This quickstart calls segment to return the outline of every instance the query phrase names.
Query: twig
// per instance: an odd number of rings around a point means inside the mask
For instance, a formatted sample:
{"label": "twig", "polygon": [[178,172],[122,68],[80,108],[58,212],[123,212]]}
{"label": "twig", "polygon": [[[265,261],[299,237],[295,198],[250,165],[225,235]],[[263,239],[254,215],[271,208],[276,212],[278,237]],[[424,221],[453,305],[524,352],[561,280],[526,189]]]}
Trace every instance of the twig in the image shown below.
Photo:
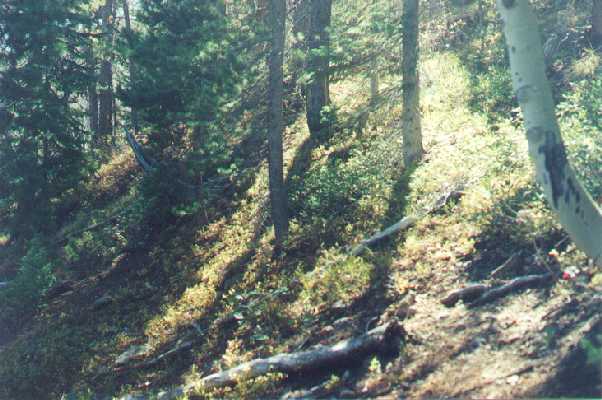
{"label": "twig", "polygon": [[521,252],[519,251],[510,256],[505,262],[491,272],[491,277],[495,277],[507,269],[516,267],[519,260],[520,260],[520,256]]}

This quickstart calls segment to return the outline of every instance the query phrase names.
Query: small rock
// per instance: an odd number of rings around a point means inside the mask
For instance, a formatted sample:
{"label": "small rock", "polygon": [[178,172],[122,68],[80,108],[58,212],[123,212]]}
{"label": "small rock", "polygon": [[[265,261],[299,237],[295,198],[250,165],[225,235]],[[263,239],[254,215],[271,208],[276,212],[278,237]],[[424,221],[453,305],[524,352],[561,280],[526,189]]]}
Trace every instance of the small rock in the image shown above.
{"label": "small rock", "polygon": [[7,282],[0,282],[0,289],[4,288],[4,287],[8,286],[9,283]]}
{"label": "small rock", "polygon": [[135,345],[132,346],[118,357],[115,361],[116,365],[123,365],[134,359],[141,358],[147,354],[150,350],[150,345]]}
{"label": "small rock", "polygon": [[110,295],[106,294],[99,298],[94,301],[93,306],[92,304],[93,309],[98,309],[103,307],[109,304],[113,301],[113,299]]}
{"label": "small rock", "polygon": [[333,304],[331,308],[334,310],[342,310],[347,308],[347,305],[341,299]]}
{"label": "small rock", "polygon": [[518,383],[520,379],[518,375],[514,375],[507,378],[506,381],[509,385],[514,386]]}

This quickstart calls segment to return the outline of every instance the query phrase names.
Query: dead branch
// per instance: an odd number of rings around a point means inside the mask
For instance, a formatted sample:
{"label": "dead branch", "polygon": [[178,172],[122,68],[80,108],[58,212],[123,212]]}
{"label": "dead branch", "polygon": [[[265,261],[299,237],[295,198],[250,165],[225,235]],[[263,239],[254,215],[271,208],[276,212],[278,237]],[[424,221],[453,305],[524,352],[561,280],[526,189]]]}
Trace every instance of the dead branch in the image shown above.
{"label": "dead branch", "polygon": [[438,211],[451,201],[457,201],[462,196],[464,192],[460,190],[464,185],[460,185],[459,187],[448,191],[438,197],[436,201],[425,211],[420,214],[405,217],[396,223],[381,231],[362,241],[356,246],[352,248],[349,254],[353,256],[358,256],[370,246],[396,233],[407,229],[416,224],[418,220],[424,216]]}
{"label": "dead branch", "polygon": [[555,274],[549,273],[539,275],[529,275],[513,279],[507,283],[489,290],[474,301],[469,304],[469,307],[476,307],[488,303],[505,296],[515,291],[523,289],[536,287],[553,280]]}
{"label": "dead branch", "polygon": [[383,239],[393,234],[406,229],[414,225],[418,221],[418,217],[410,216],[402,219],[393,225],[375,234],[367,239],[363,240],[360,244],[356,246],[351,250],[350,254],[354,256],[358,256],[360,254],[370,246]]}
{"label": "dead branch", "polygon": [[384,352],[391,352],[396,350],[406,333],[400,324],[395,320],[376,328],[361,336],[342,341],[330,346],[319,345],[305,351],[294,353],[283,353],[264,359],[256,359],[231,369],[207,376],[200,381],[200,386],[205,389],[211,389],[234,385],[241,380],[258,377],[270,373],[279,372],[289,374],[318,369],[340,363],[347,360],[364,356],[370,354]]}
{"label": "dead branch", "polygon": [[131,148],[134,153],[136,159],[141,167],[144,171],[146,173],[152,172],[155,168],[154,165],[154,161],[147,158],[144,154],[143,150],[141,146],[131,132],[124,128],[125,133],[126,135],[126,139]]}
{"label": "dead branch", "polygon": [[502,272],[508,269],[512,269],[518,266],[518,264],[520,260],[521,252],[519,251],[510,256],[505,262],[491,272],[491,277],[495,277],[497,276]]}
{"label": "dead branch", "polygon": [[470,307],[476,307],[493,301],[516,291],[527,288],[531,288],[539,286],[550,281],[554,278],[554,274],[550,273],[539,275],[530,275],[519,277],[499,286],[493,286],[482,284],[476,284],[460,289],[453,291],[440,301],[441,303],[449,307],[455,305],[459,300],[463,300]]}
{"label": "dead branch", "polygon": [[466,303],[467,303],[477,298],[487,291],[490,287],[489,285],[481,284],[472,284],[472,285],[459,289],[455,290],[450,293],[444,298],[440,301],[444,305],[450,307],[454,305],[461,300]]}

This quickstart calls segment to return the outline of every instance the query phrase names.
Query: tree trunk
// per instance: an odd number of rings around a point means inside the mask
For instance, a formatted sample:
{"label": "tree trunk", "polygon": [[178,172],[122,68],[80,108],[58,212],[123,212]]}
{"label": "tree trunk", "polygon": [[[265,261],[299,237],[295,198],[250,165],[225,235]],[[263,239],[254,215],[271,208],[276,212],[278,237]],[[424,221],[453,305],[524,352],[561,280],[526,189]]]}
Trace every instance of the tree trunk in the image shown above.
{"label": "tree trunk", "polygon": [[594,48],[598,48],[602,47],[602,0],[593,0],[592,15],[592,37],[591,41]]}
{"label": "tree trunk", "polygon": [[[105,54],[104,59],[101,64],[100,78],[99,105],[99,132],[97,136],[101,146],[106,148],[112,135],[113,119],[113,86],[112,88],[113,79],[112,56],[109,54]],[[112,44],[113,28],[113,0],[107,0],[102,10],[103,28],[104,39],[107,43]]]}
{"label": "tree trunk", "polygon": [[329,102],[329,35],[328,30],[331,18],[332,0],[311,0],[310,17],[310,24],[308,42],[308,69],[312,76],[306,88],[306,109],[308,126],[312,137],[323,139],[329,136],[329,124],[322,120],[322,110]]}
{"label": "tree trunk", "polygon": [[527,0],[498,0],[498,9],[504,22],[504,31],[508,48],[514,89],[523,113],[530,155],[535,164],[537,180],[543,188],[549,203],[559,217],[561,225],[569,234],[577,246],[596,262],[600,262],[602,255],[602,215],[601,211],[579,181],[568,161],[555,114],[555,108],[550,87],[545,74],[544,56],[535,16]]}
{"label": "tree trunk", "polygon": [[[301,0],[297,2],[292,11],[292,32],[293,40],[291,62],[291,84],[293,88],[297,88],[299,77],[306,67],[307,39],[309,23],[309,5],[310,0]],[[303,93],[305,88],[300,88]]]}
{"label": "tree trunk", "polygon": [[269,110],[268,133],[269,154],[268,158],[269,164],[269,178],[271,209],[271,213],[275,231],[276,246],[279,250],[286,239],[288,231],[287,196],[283,176],[283,142],[282,137],[284,124],[283,117],[283,59],[285,35],[286,0],[270,0],[270,24],[272,32],[272,40],[269,58]]}
{"label": "tree trunk", "polygon": [[[123,0],[123,8],[127,38],[129,43],[131,44],[132,36],[133,32],[131,26],[131,22],[129,9],[128,0]],[[136,108],[133,105],[131,108],[131,118],[132,124],[134,131],[134,135],[137,135],[139,132],[139,128],[138,117]],[[131,83],[135,81],[135,73],[133,60],[129,56],[128,61],[129,77]]]}
{"label": "tree trunk", "polygon": [[370,105],[375,106],[377,102],[378,98],[379,88],[378,63],[377,57],[374,56],[370,63],[370,69],[371,67],[370,76]]}
{"label": "tree trunk", "polygon": [[98,116],[99,111],[98,100],[96,72],[96,62],[93,50],[91,43],[88,52],[88,64],[92,71],[93,76],[88,87],[88,116],[90,131],[95,138],[98,134],[99,126],[99,121]]}
{"label": "tree trunk", "polygon": [[403,152],[404,164],[406,168],[416,164],[422,157],[423,150],[422,143],[421,120],[419,104],[419,75],[418,68],[419,48],[418,39],[419,27],[418,23],[419,19],[419,0],[408,0],[403,2],[403,28],[402,67],[403,81],[402,85],[403,95],[402,127],[403,131]]}

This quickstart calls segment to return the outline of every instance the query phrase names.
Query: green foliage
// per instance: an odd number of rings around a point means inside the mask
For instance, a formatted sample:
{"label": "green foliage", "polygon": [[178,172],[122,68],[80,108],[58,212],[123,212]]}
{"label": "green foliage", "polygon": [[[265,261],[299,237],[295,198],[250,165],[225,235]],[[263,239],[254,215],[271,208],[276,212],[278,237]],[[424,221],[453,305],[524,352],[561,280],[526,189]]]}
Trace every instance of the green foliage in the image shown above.
{"label": "green foliage", "polygon": [[369,288],[374,268],[370,263],[359,257],[351,257],[339,249],[335,248],[323,252],[313,271],[299,275],[302,288],[299,299],[307,308],[311,310],[317,307],[330,306],[339,301],[348,304],[362,295]]}
{"label": "green foliage", "polygon": [[5,134],[0,136],[0,157],[2,161],[0,168],[0,197],[3,203],[8,204],[11,215],[10,224],[17,237],[25,240],[32,237],[36,232],[47,231],[57,224],[59,210],[54,206],[62,202],[90,171],[90,166],[85,154],[84,147],[86,140],[81,122],[81,113],[76,104],[77,97],[85,93],[89,75],[84,65],[83,55],[74,49],[86,47],[89,43],[81,31],[90,25],[90,20],[81,10],[82,0],[29,0],[23,1],[7,0],[0,10],[0,53],[3,60],[0,64],[0,101],[7,106],[10,117]]}
{"label": "green foliage", "polygon": [[497,66],[492,66],[486,71],[475,78],[474,95],[472,99],[472,105],[480,111],[488,115],[500,117],[507,117],[510,110],[514,107],[512,84],[511,77],[508,68]]}
{"label": "green foliage", "polygon": [[583,80],[574,84],[571,92],[567,93],[557,108],[560,115],[561,132],[568,149],[569,157],[579,177],[596,200],[602,197],[602,149],[602,137],[600,133],[602,129],[602,77],[591,80]]}
{"label": "green foliage", "polygon": [[581,346],[585,351],[587,359],[587,363],[593,366],[598,366],[602,365],[602,335],[598,335],[592,340],[585,338],[580,341]]}
{"label": "green foliage", "polygon": [[54,271],[56,266],[47,249],[45,244],[38,238],[34,238],[27,243],[28,250],[24,257],[20,260],[19,269],[16,276],[10,283],[8,287],[0,292],[0,302],[3,306],[0,312],[0,327],[11,329],[18,320],[19,315],[30,313],[39,306],[42,297],[55,281]]}

